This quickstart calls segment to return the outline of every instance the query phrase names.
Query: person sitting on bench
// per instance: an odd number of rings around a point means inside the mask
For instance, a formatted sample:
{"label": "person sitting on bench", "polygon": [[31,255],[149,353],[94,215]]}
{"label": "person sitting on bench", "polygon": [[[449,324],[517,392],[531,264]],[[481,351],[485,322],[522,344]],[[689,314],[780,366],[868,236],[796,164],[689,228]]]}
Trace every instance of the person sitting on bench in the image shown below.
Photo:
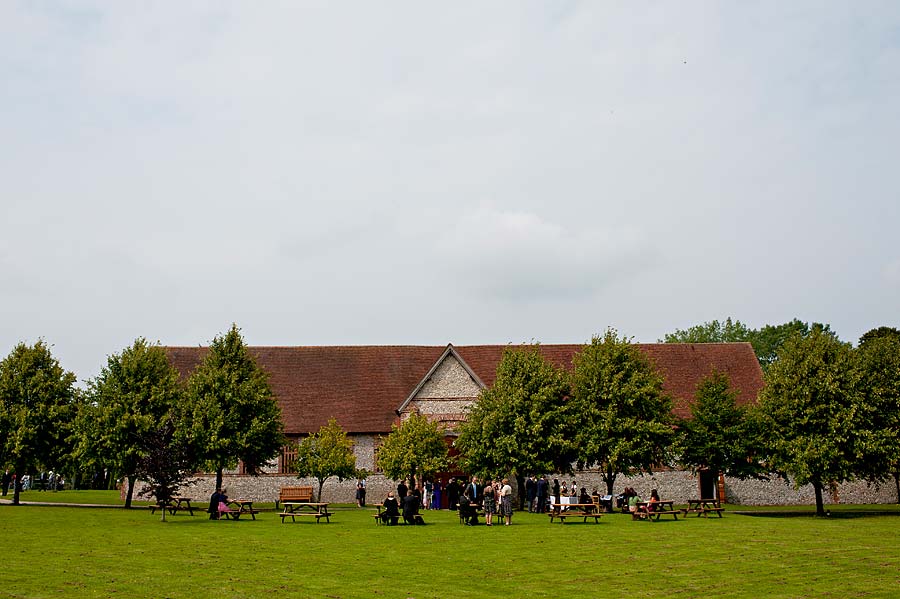
{"label": "person sitting on bench", "polygon": [[383,503],[384,511],[381,515],[383,522],[390,525],[395,525],[398,523],[400,515],[399,504],[395,496],[393,491],[390,491]]}
{"label": "person sitting on bench", "polygon": [[461,518],[463,518],[464,522],[467,526],[473,526],[478,524],[477,512],[476,508],[473,504],[470,495],[470,486],[459,499],[459,509]]}
{"label": "person sitting on bench", "polygon": [[403,501],[403,519],[408,524],[424,524],[424,521],[421,515],[419,515],[419,509],[421,502],[421,498],[418,489],[414,489],[412,493],[408,494]]}

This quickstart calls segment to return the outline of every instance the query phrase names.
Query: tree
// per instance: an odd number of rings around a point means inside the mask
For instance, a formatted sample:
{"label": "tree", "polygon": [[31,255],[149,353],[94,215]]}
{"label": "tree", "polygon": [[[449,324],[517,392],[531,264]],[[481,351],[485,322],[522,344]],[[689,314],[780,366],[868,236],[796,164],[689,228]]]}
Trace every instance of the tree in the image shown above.
{"label": "tree", "polygon": [[[186,439],[177,434],[178,427],[170,414],[163,421],[148,429],[142,430],[137,434],[137,442],[144,450],[136,462],[135,475],[148,483],[140,490],[142,494],[153,496],[159,504],[166,505],[176,496],[181,488],[195,483],[191,476],[197,463]],[[166,521],[166,509],[161,509],[161,520]]]}
{"label": "tree", "polygon": [[191,375],[188,381],[187,400],[183,408],[186,413],[182,419],[188,426],[186,434],[202,459],[216,474],[216,487],[221,488],[223,469],[235,467],[238,460],[242,460],[246,473],[258,475],[263,466],[279,454],[284,443],[281,412],[267,381],[267,375],[257,364],[248,351],[238,328],[233,324],[228,333],[214,339],[204,360]]}
{"label": "tree", "polygon": [[733,321],[729,316],[724,322],[715,320],[693,326],[685,330],[677,329],[674,333],[666,334],[660,342],[669,343],[710,343],[733,342],[744,342],[751,341],[753,331],[738,320]]}
{"label": "tree", "polygon": [[89,436],[84,437],[82,446],[86,452],[92,444],[99,459],[116,470],[119,475],[128,480],[128,490],[125,502],[126,509],[131,507],[138,460],[148,452],[140,443],[147,433],[156,429],[166,418],[172,408],[181,400],[178,372],[168,361],[165,351],[159,344],[151,345],[142,337],[118,354],[111,355],[98,377],[89,383],[89,396],[94,407],[92,414],[95,424],[89,428]]}
{"label": "tree", "polygon": [[[19,479],[32,468],[54,467],[63,456],[70,451],[70,428],[76,412],[75,376],[70,372],[64,371],[43,341],[38,340],[32,347],[20,342],[0,364],[0,431],[3,453],[12,464]],[[19,505],[19,484],[14,489],[13,503]]]}
{"label": "tree", "polygon": [[387,476],[395,480],[402,479],[414,480],[440,472],[448,466],[448,451],[443,432],[436,422],[431,422],[425,417],[413,413],[399,425],[393,424],[391,433],[382,440],[377,459],[377,465]]}
{"label": "tree", "polygon": [[858,347],[862,348],[870,341],[884,337],[890,337],[900,341],[900,330],[892,327],[882,326],[868,331],[861,336],[858,343]]}
{"label": "tree", "polygon": [[619,338],[615,329],[608,329],[603,337],[594,336],[590,344],[574,357],[574,371],[572,377],[573,410],[579,415],[580,421],[574,438],[579,469],[597,464],[607,488],[607,493],[612,494],[617,474],[629,474],[639,471],[652,472],[653,467],[667,462],[673,436],[670,398],[662,391],[663,378],[646,356],[633,346],[628,338]]}
{"label": "tree", "polygon": [[837,339],[837,335],[831,330],[829,324],[815,323],[809,324],[796,318],[791,321],[780,325],[766,325],[753,332],[751,341],[760,364],[764,371],[777,359],[778,351],[787,340],[794,336],[806,337],[815,331],[831,336]]}
{"label": "tree", "polygon": [[[466,420],[460,427],[455,445],[461,453],[462,467],[467,471],[494,478],[509,474],[515,475],[519,490],[524,489],[524,476],[533,473],[570,471],[574,457],[571,445],[572,427],[566,404],[569,392],[568,374],[543,358],[538,345],[506,348],[498,366],[496,379],[491,387],[482,390],[477,401],[470,408]],[[520,493],[520,505],[524,500],[524,494]]]}
{"label": "tree", "polygon": [[818,328],[810,331],[807,336],[796,335],[788,339],[778,352],[766,375],[766,384],[761,393],[760,409],[768,439],[768,464],[777,472],[791,475],[797,485],[811,483],[815,491],[817,515],[824,515],[822,492],[825,486],[851,480],[859,468],[858,453],[860,449],[858,432],[861,428],[858,376],[851,347],[824,329]]}
{"label": "tree", "polygon": [[298,445],[296,464],[298,478],[309,477],[315,478],[318,483],[317,498],[321,501],[323,484],[329,477],[336,476],[340,481],[362,475],[356,467],[356,460],[353,451],[353,443],[333,417],[327,424],[319,429],[318,433],[304,438]]}
{"label": "tree", "polygon": [[889,475],[893,477],[898,498],[900,504],[900,334],[869,335],[871,331],[861,338],[857,354],[864,397],[860,415],[867,421],[864,429],[865,457],[862,474],[870,480],[879,481]]}
{"label": "tree", "polygon": [[764,474],[762,466],[754,457],[758,455],[757,437],[752,430],[752,424],[747,415],[747,410],[736,403],[738,392],[733,389],[726,373],[714,371],[698,383],[694,402],[691,408],[691,418],[679,420],[679,437],[678,450],[680,463],[695,472],[700,469],[707,469],[716,474],[722,473],[742,479],[753,477],[761,478]]}

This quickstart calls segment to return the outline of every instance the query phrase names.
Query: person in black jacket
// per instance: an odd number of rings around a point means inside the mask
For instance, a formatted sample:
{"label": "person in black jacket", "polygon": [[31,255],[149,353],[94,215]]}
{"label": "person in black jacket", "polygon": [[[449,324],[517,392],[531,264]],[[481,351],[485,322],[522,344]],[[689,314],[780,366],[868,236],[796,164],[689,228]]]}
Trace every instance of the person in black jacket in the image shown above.
{"label": "person in black jacket", "polygon": [[393,492],[391,490],[383,503],[384,510],[381,514],[381,518],[385,524],[394,525],[398,523],[400,515],[399,504]]}
{"label": "person in black jacket", "polygon": [[536,484],[536,502],[537,504],[535,512],[539,513],[544,513],[547,507],[548,487],[549,486],[545,476],[543,474],[538,480]]}
{"label": "person in black jacket", "polygon": [[398,500],[402,503],[408,493],[408,487],[402,479],[397,486],[397,490]]}
{"label": "person in black jacket", "polygon": [[418,493],[418,489],[414,489],[412,493],[407,496],[403,501],[403,519],[408,524],[424,524],[424,521],[419,514],[421,499]]}

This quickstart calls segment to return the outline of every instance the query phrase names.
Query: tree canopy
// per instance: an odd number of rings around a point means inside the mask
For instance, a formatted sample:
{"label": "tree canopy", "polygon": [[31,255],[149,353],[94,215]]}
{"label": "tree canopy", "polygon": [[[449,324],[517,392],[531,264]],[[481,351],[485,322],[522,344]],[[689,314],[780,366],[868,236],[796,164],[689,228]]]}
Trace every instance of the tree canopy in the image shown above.
{"label": "tree canopy", "polygon": [[278,455],[284,443],[283,426],[280,409],[269,386],[267,374],[258,366],[249,352],[237,327],[233,325],[227,333],[214,339],[205,358],[189,378],[183,418],[187,425],[186,434],[199,456],[217,474],[216,487],[221,487],[223,469],[235,467],[240,459],[247,474],[259,474],[262,467]]}
{"label": "tree canopy", "polygon": [[436,422],[429,421],[426,417],[413,413],[399,425],[393,424],[391,433],[383,438],[378,452],[377,465],[388,477],[395,479],[407,479],[411,480],[435,474],[445,469],[448,464],[448,450],[443,431]]}
{"label": "tree canopy", "polygon": [[138,462],[149,450],[140,442],[161,425],[182,396],[177,371],[170,365],[164,349],[158,344],[149,344],[144,338],[139,338],[121,353],[109,356],[107,364],[96,378],[89,383],[88,394],[92,405],[91,416],[96,422],[87,430],[80,443],[86,452],[93,448],[100,460],[128,479],[128,490],[125,503],[126,508],[131,506]]}
{"label": "tree canopy", "polygon": [[862,381],[863,402],[860,411],[867,424],[864,432],[867,451],[862,473],[868,479],[876,481],[892,475],[900,503],[900,335],[888,334],[869,336],[865,341],[861,340],[857,353],[858,364]]}
{"label": "tree canopy", "polygon": [[539,346],[510,347],[505,350],[498,366],[494,385],[481,391],[478,399],[470,408],[466,420],[460,427],[455,445],[461,454],[461,464],[467,471],[495,478],[510,474],[520,477],[531,473],[564,472],[571,469],[572,456],[571,439],[572,428],[566,407],[569,386],[567,373],[551,364],[541,356]]}
{"label": "tree canopy", "polygon": [[676,329],[674,333],[666,334],[660,342],[669,343],[707,343],[730,342],[746,342],[751,341],[753,331],[739,320],[734,321],[729,317],[723,322],[714,320],[690,327],[684,330]]}
{"label": "tree canopy", "polygon": [[[32,347],[20,342],[0,364],[0,441],[5,459],[13,464],[17,475],[21,477],[32,468],[53,468],[71,453],[71,429],[77,410],[74,374],[64,370],[43,341],[39,340]],[[19,484],[14,489],[13,504],[19,504]]]}
{"label": "tree canopy", "polygon": [[860,421],[858,376],[852,348],[823,328],[813,328],[807,336],[793,335],[785,341],[766,375],[766,385],[761,394],[760,411],[766,428],[768,463],[775,471],[788,474],[793,477],[795,484],[812,484],[816,497],[817,514],[824,515],[822,491],[826,485],[851,480],[859,468],[859,456],[865,454],[858,433],[866,424]]}
{"label": "tree canopy", "polygon": [[700,381],[696,390],[694,403],[691,408],[691,418],[680,420],[678,451],[680,463],[694,471],[705,468],[717,474],[721,473],[738,478],[759,477],[763,475],[762,468],[758,460],[758,436],[753,430],[752,423],[748,418],[746,409],[736,404],[738,392],[732,388],[729,378],[724,372],[714,371]]}
{"label": "tree canopy", "polygon": [[[193,453],[185,438],[178,435],[178,427],[171,415],[167,415],[164,420],[149,428],[141,430],[137,436],[137,442],[144,450],[136,462],[135,475],[147,483],[141,490],[142,494],[152,496],[160,503],[165,504],[171,501],[183,487],[194,483],[192,476],[196,463]],[[166,509],[161,509],[161,520],[166,521]]]}
{"label": "tree canopy", "polygon": [[673,439],[672,400],[662,391],[663,378],[646,356],[633,346],[627,337],[619,338],[615,330],[609,328],[603,337],[596,336],[574,358],[574,371],[572,377],[572,408],[580,419],[574,436],[578,467],[598,466],[611,495],[617,474],[629,474],[639,471],[651,472],[653,467],[665,464],[668,460],[670,446]]}
{"label": "tree canopy", "polygon": [[356,466],[356,460],[353,450],[353,442],[333,417],[326,425],[320,428],[318,432],[303,439],[298,445],[296,464],[298,478],[311,477],[316,479],[318,484],[317,500],[322,501],[322,489],[325,481],[331,477],[336,477],[341,481],[361,475]]}

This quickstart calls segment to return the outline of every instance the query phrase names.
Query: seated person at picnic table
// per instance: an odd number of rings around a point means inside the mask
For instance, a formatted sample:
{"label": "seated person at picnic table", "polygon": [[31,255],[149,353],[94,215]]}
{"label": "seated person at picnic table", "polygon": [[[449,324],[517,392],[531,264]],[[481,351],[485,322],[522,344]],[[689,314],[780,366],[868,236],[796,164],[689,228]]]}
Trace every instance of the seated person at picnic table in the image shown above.
{"label": "seated person at picnic table", "polygon": [[578,502],[582,504],[589,504],[593,503],[591,496],[587,492],[585,487],[581,487],[580,494]]}
{"label": "seated person at picnic table", "polygon": [[408,524],[424,524],[424,521],[419,514],[419,509],[421,502],[421,497],[418,489],[414,489],[412,493],[408,494],[403,500],[403,509],[402,513],[404,521]]}
{"label": "seated person at picnic table", "polygon": [[228,499],[225,488],[222,488],[220,492],[219,499],[217,506],[218,517],[221,518],[222,514],[232,513],[232,509],[228,505],[229,500]]}
{"label": "seated person at picnic table", "polygon": [[221,489],[217,488],[210,497],[209,505],[207,511],[210,514],[209,519],[219,519],[220,515],[219,504],[224,501],[227,502],[227,498]]}
{"label": "seated person at picnic table", "polygon": [[658,506],[656,505],[660,500],[660,498],[657,489],[652,489],[651,494],[646,510],[648,514],[656,511]]}
{"label": "seated person at picnic table", "polygon": [[470,496],[470,491],[468,488],[459,499],[459,508],[460,516],[463,518],[466,525],[471,526],[478,524],[477,513],[476,507],[472,504],[472,500]]}
{"label": "seated person at picnic table", "polygon": [[629,511],[632,515],[633,519],[643,519],[646,517],[646,513],[638,510],[638,503],[642,502],[641,498],[636,493],[630,497],[628,501]]}
{"label": "seated person at picnic table", "polygon": [[392,490],[390,491],[383,503],[384,511],[381,515],[383,522],[390,525],[397,525],[400,515],[399,504]]}

